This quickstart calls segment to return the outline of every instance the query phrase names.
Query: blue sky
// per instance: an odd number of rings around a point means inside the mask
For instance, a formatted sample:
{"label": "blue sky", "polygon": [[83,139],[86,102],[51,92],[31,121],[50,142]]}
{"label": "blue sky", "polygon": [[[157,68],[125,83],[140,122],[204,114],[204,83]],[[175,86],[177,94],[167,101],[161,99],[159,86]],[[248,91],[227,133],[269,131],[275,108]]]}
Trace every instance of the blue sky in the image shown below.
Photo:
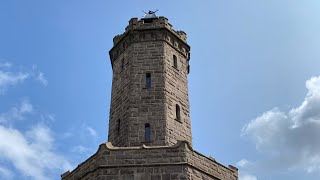
{"label": "blue sky", "polygon": [[225,165],[232,164],[239,168],[240,180],[312,180],[320,178],[320,34],[320,2],[309,0],[302,1],[282,0],[257,1],[249,0],[238,1],[234,0],[174,1],[114,1],[100,0],[90,1],[80,0],[31,1],[3,0],[0,4],[0,179],[59,179],[61,173],[68,169],[72,169],[95,152],[99,144],[107,141],[108,118],[112,72],[108,52],[112,46],[112,37],[123,32],[130,18],[143,16],[143,11],[159,9],[158,15],[166,16],[176,30],[184,30],[188,36],[188,42],[191,47],[191,72],[189,76],[193,145],[196,150],[219,161]]}

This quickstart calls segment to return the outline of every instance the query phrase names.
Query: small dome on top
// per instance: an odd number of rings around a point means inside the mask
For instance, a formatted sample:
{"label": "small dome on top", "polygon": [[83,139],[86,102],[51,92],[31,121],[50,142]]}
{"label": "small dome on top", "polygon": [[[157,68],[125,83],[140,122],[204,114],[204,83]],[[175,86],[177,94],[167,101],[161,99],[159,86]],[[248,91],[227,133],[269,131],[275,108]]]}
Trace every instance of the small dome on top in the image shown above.
{"label": "small dome on top", "polygon": [[159,10],[153,11],[149,10],[147,13],[146,11],[144,15],[141,19],[143,20],[148,19],[157,19],[158,18],[155,13]]}

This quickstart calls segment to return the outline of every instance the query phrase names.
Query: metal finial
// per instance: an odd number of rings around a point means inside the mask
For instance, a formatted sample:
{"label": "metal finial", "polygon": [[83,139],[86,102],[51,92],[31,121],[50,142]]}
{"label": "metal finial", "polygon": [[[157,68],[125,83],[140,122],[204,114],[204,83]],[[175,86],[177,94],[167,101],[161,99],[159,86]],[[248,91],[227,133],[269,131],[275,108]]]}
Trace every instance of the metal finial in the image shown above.
{"label": "metal finial", "polygon": [[147,12],[143,11],[141,11],[145,13],[143,17],[141,18],[144,19],[153,19],[158,18],[155,13],[159,10],[152,11],[150,10]]}

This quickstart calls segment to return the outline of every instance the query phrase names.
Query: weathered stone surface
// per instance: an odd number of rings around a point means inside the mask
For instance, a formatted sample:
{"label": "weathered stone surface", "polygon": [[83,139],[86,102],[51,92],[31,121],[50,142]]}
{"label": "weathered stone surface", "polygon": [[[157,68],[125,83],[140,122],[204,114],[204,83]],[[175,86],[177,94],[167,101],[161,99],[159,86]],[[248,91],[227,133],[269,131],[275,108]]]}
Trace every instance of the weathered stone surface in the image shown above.
{"label": "weathered stone surface", "polygon": [[[108,139],[116,146],[139,146],[143,144],[154,145],[173,145],[179,140],[185,140],[192,144],[190,117],[187,76],[189,64],[189,52],[190,48],[186,43],[186,35],[181,36],[169,26],[166,18],[160,17],[159,19],[155,19],[153,23],[147,24],[141,24],[141,20],[136,22],[133,18],[134,23],[128,26],[126,32],[119,38],[115,41],[114,47],[110,50],[110,56],[113,67],[112,95],[111,102]],[[151,134],[151,142],[145,142],[145,124],[150,124]],[[148,72],[151,76],[151,88],[146,88],[146,75]],[[180,119],[178,120],[176,116],[176,105],[180,105]],[[177,57],[177,67],[174,67],[173,56]]]}
{"label": "weathered stone surface", "polygon": [[[62,180],[95,179],[113,179],[117,180],[128,179],[138,180],[167,179],[171,180],[176,179],[204,179],[213,180],[217,179],[226,180],[236,180],[238,177],[238,173],[236,169],[226,167],[216,162],[193,150],[187,141],[179,141],[174,146],[153,146],[127,147],[114,147],[109,143],[100,145],[98,151],[86,161],[81,164],[72,172],[62,176]],[[129,159],[132,163],[128,164]],[[140,162],[143,158],[144,162]]]}

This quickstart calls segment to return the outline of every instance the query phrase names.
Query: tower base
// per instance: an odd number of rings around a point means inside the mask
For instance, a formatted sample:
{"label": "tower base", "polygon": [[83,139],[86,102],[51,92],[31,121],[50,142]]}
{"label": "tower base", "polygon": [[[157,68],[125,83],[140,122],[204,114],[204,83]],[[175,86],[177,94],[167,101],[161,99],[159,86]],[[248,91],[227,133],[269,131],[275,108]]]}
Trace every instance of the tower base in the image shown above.
{"label": "tower base", "polygon": [[138,147],[114,147],[110,142],[100,145],[98,151],[88,159],[76,167],[72,172],[68,171],[61,175],[62,180],[122,180],[203,180],[238,180],[238,169],[230,165],[227,167],[217,162],[213,158],[209,158],[192,149],[192,147],[185,141],[178,141],[174,146],[145,146],[145,145]]}

